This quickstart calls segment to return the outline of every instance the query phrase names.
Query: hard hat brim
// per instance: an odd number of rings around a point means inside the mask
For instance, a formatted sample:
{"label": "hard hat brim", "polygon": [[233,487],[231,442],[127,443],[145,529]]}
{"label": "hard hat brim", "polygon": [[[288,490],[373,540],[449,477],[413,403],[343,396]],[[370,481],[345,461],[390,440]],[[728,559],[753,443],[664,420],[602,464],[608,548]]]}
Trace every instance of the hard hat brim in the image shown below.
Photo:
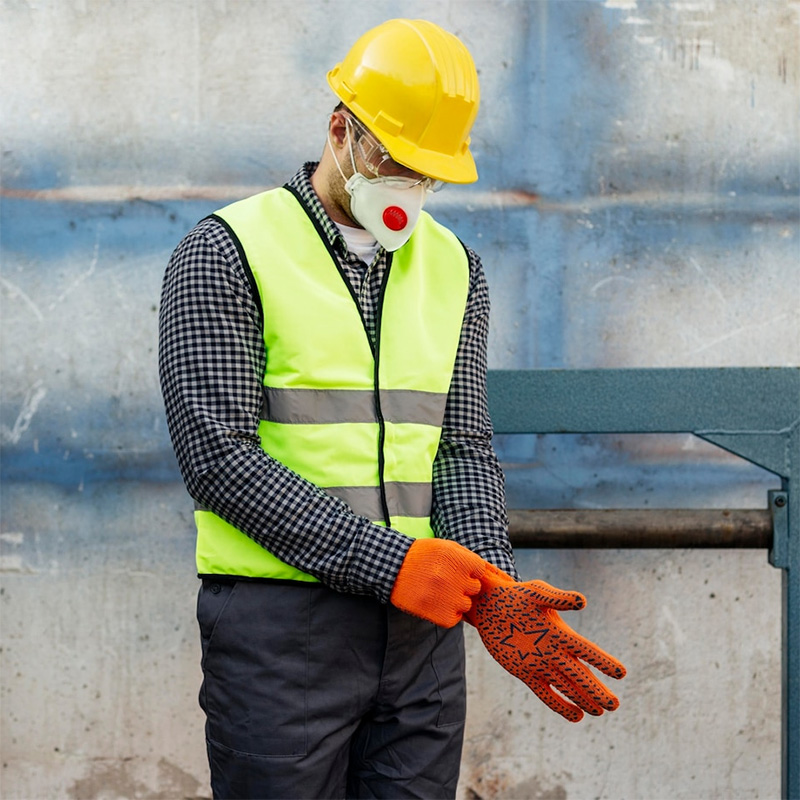
{"label": "hard hat brim", "polygon": [[477,181],[478,177],[477,169],[473,156],[468,148],[457,156],[447,156],[437,152],[422,149],[404,140],[400,137],[389,137],[371,129],[388,150],[393,159],[416,172],[442,182],[458,184],[468,184]]}

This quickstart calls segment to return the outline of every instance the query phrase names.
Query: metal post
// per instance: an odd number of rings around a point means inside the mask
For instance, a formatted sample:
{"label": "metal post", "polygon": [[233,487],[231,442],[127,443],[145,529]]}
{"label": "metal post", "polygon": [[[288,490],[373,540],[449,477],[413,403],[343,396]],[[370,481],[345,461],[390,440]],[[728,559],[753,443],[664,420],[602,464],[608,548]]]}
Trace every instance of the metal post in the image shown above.
{"label": "metal post", "polygon": [[[782,718],[782,752],[789,755],[784,757],[782,763],[782,776],[783,796],[795,800],[800,797],[800,490],[789,491],[789,481],[785,480],[782,491],[770,492],[770,507],[773,515],[774,543],[770,555],[770,562],[783,570],[782,590],[785,613],[782,622],[783,651],[782,655],[783,689]],[[796,456],[795,466],[800,466],[800,426],[795,426],[790,435],[792,442],[788,450]]]}

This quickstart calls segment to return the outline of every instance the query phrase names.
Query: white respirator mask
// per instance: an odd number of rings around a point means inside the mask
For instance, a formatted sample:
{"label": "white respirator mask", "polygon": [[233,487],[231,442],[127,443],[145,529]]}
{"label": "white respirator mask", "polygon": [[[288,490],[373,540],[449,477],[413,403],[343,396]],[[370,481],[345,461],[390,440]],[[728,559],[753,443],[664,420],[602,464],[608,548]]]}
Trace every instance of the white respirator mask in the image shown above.
{"label": "white respirator mask", "polygon": [[370,179],[356,170],[352,140],[352,128],[348,125],[348,142],[353,175],[347,180],[336,156],[328,133],[328,143],[340,173],[345,181],[345,189],[350,196],[350,211],[354,220],[375,237],[378,243],[388,251],[395,251],[405,244],[412,234],[433,182],[427,179],[398,176],[380,176]]}

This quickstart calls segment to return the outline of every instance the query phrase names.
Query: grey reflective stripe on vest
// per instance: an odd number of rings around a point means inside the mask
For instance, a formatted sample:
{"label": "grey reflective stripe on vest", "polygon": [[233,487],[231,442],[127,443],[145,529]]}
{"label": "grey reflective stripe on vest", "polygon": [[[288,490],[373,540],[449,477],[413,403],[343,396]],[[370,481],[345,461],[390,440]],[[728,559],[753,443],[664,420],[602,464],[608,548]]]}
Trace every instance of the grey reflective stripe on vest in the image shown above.
{"label": "grey reflective stripe on vest", "polygon": [[[394,482],[386,482],[385,487],[387,503],[390,517],[418,517],[425,518],[430,516],[432,504],[432,487],[430,483]],[[329,487],[325,491],[347,503],[357,515],[364,516],[371,520],[383,519],[383,513],[380,496],[380,489],[376,487]]]}
{"label": "grey reflective stripe on vest", "polygon": [[262,420],[287,424],[322,424],[346,422],[362,422],[373,423],[377,421],[373,391],[354,390],[283,389],[264,387],[264,398],[262,408]]}
{"label": "grey reflective stripe on vest", "polygon": [[[390,516],[405,517],[430,517],[432,504],[432,488],[430,483],[396,482],[387,482],[385,487]],[[384,518],[379,487],[355,487],[332,487],[324,489],[327,493],[346,502],[356,514],[374,521]],[[210,510],[195,501],[195,511],[209,511]]]}
{"label": "grey reflective stripe on vest", "polygon": [[[262,407],[262,419],[276,423],[293,424],[368,423],[378,422],[373,390],[338,390],[292,389],[264,387],[264,395]],[[407,390],[380,390],[381,410],[384,420],[395,423],[412,423],[430,425],[438,427],[442,424],[447,395],[443,393]]]}
{"label": "grey reflective stripe on vest", "polygon": [[430,425],[436,427],[441,427],[443,421],[447,397],[444,393],[404,390],[382,390],[380,392],[382,416],[385,420],[395,423],[409,423]]}

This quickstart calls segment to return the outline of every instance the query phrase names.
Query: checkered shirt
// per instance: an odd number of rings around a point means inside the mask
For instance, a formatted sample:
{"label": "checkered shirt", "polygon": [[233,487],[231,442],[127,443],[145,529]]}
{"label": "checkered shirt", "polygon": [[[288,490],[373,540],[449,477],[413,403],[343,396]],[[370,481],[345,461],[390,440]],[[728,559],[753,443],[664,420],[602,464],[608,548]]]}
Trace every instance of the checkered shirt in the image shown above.
{"label": "checkered shirt", "polygon": [[[159,367],[169,431],[186,488],[198,504],[213,511],[286,562],[310,574],[336,591],[372,595],[387,603],[399,568],[412,541],[404,535],[355,515],[347,505],[297,475],[261,449],[258,433],[266,355],[256,288],[232,238],[218,221],[207,217],[188,233],[171,256],[164,278],[160,311]],[[487,285],[479,258],[469,250],[470,274],[468,302],[444,418],[441,442],[433,467],[432,528],[438,537],[455,540],[516,577],[513,552],[508,539],[503,476],[492,447],[485,383],[489,304]],[[301,198],[322,234],[328,239],[360,303],[368,334],[374,339],[380,285],[387,259],[382,247],[369,267],[348,251],[344,238],[325,212],[309,180],[317,164],[305,164],[288,184]]]}

